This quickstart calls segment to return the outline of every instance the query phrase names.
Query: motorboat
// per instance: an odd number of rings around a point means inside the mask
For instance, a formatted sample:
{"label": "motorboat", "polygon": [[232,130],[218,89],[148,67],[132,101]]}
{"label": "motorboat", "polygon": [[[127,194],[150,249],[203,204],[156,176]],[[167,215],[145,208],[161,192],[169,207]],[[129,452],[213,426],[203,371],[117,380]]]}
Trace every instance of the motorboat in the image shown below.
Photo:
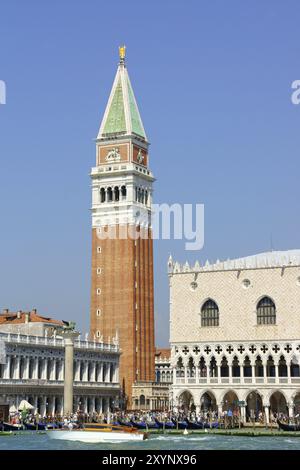
{"label": "motorboat", "polygon": [[114,441],[118,442],[123,441],[142,441],[148,437],[147,433],[140,432],[134,428],[130,428],[118,425],[102,424],[95,424],[87,423],[84,428],[68,429],[52,429],[47,430],[47,434],[51,439],[55,439],[73,441],[79,441],[89,443],[95,443],[110,442]]}

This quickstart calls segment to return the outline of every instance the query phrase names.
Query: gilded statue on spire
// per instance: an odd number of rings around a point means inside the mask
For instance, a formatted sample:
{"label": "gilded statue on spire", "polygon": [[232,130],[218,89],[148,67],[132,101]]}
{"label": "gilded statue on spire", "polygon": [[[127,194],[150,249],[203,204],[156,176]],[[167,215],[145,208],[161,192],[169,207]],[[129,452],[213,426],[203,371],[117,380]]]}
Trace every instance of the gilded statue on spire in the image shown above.
{"label": "gilded statue on spire", "polygon": [[119,49],[119,56],[121,61],[124,61],[125,60],[126,50],[126,46],[124,45],[122,46],[120,46]]}

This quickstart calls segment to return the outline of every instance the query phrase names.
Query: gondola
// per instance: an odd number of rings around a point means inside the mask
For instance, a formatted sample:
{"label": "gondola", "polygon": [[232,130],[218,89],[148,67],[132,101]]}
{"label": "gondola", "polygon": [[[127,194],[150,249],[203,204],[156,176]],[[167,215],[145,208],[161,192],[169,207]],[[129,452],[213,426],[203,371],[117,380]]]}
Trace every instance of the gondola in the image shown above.
{"label": "gondola", "polygon": [[23,425],[21,424],[12,424],[3,422],[3,431],[18,431],[23,430]]}
{"label": "gondola", "polygon": [[145,421],[140,422],[131,420],[132,425],[137,428],[140,429],[158,429],[158,426],[156,422],[143,422]]}
{"label": "gondola", "polygon": [[39,431],[48,429],[47,428],[47,424],[41,423],[35,423],[37,424],[31,423],[24,423],[25,429],[28,430],[34,431],[39,430]]}
{"label": "gondola", "polygon": [[191,420],[186,419],[186,421],[188,425],[188,429],[194,430],[203,429],[203,423],[194,421],[189,421]]}
{"label": "gondola", "polygon": [[156,417],[155,420],[155,421],[159,429],[164,429],[168,430],[173,429],[175,428],[175,424],[171,421],[164,422],[160,422]]}
{"label": "gondola", "polygon": [[118,424],[122,426],[133,427],[133,426],[132,422],[119,419],[117,422],[117,424]]}
{"label": "gondola", "polygon": [[172,421],[177,429],[178,426],[178,429],[187,429],[188,425],[187,421],[178,421],[174,419],[172,419]]}
{"label": "gondola", "polygon": [[280,429],[282,429],[284,431],[289,431],[291,432],[300,431],[300,425],[298,424],[288,424],[280,422],[280,420],[277,420],[277,423]]}
{"label": "gondola", "polygon": [[146,423],[142,421],[140,422],[132,420],[131,421],[132,426],[138,429],[146,429]]}

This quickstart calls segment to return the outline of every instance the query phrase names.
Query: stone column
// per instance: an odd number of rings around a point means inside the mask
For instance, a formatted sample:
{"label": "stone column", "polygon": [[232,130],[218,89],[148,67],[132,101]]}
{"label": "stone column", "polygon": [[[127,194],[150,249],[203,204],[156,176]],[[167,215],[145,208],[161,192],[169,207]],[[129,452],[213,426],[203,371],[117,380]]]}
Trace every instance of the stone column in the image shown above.
{"label": "stone column", "polygon": [[228,361],[229,375],[229,381],[231,384],[232,380],[232,363],[229,363]]}
{"label": "stone column", "polygon": [[34,401],[33,405],[35,409],[34,412],[36,412],[38,407],[38,397],[36,396],[34,396]]}
{"label": "stone column", "polygon": [[246,405],[242,405],[240,408],[241,418],[241,422],[244,423],[246,422]]}
{"label": "stone column", "polygon": [[240,366],[240,378],[242,384],[244,381],[244,370],[243,361],[242,364]]}
{"label": "stone column", "polygon": [[41,379],[46,380],[47,378],[47,359],[45,358],[43,359],[42,360],[42,364]]}
{"label": "stone column", "polygon": [[64,379],[64,414],[67,415],[73,413],[73,375],[74,353],[74,338],[78,337],[78,333],[71,330],[63,330],[64,343],[65,349]]}
{"label": "stone column", "polygon": [[264,383],[267,383],[268,379],[267,374],[268,370],[267,372],[267,363],[265,363],[267,362],[263,363],[263,371],[264,379]]}
{"label": "stone column", "polygon": [[101,396],[99,399],[99,412],[102,413],[103,411],[103,399]]}
{"label": "stone column", "polygon": [[289,402],[288,405],[288,409],[289,419],[293,419],[294,417],[294,404],[293,402]]}
{"label": "stone column", "polygon": [[95,363],[93,360],[90,365],[90,382],[96,382],[96,372]]}
{"label": "stone column", "polygon": [[86,361],[85,360],[82,364],[83,369],[82,380],[83,382],[87,382],[88,380],[88,362]]}
{"label": "stone column", "polygon": [[61,360],[59,362],[59,380],[62,380],[63,382],[64,378],[64,362],[65,361]]}
{"label": "stone column", "polygon": [[13,378],[16,379],[20,379],[20,357],[18,356],[15,357],[14,365]]}
{"label": "stone column", "polygon": [[278,383],[279,379],[279,373],[277,372],[279,372],[278,368],[279,370],[279,366],[278,362],[275,362],[274,360],[275,370],[275,383]]}
{"label": "stone column", "polygon": [[42,399],[41,409],[39,411],[41,416],[44,417],[46,414],[46,409],[47,397],[43,396]]}
{"label": "stone column", "polygon": [[91,397],[90,398],[90,408],[89,412],[92,413],[96,412],[95,411],[95,397],[93,396]]}
{"label": "stone column", "polygon": [[119,382],[119,366],[117,362],[115,365],[115,378],[114,382],[117,383]]}
{"label": "stone column", "polygon": [[34,362],[33,371],[33,379],[38,379],[38,357],[34,357],[36,358],[33,358]]}
{"label": "stone column", "polygon": [[49,414],[52,418],[53,417],[55,413],[55,398],[56,397],[52,396],[48,398],[48,404],[49,402],[48,411],[48,416]]}
{"label": "stone column", "polygon": [[51,361],[51,365],[50,380],[55,380],[56,378],[56,360],[54,357]]}
{"label": "stone column", "polygon": [[267,425],[268,425],[270,421],[269,414],[269,407],[268,405],[264,405],[265,421]]}
{"label": "stone column", "polygon": [[107,413],[109,410],[109,398],[105,397],[104,400],[104,413]]}
{"label": "stone column", "polygon": [[103,382],[103,364],[102,362],[98,364],[98,373],[97,382]]}
{"label": "stone column", "polygon": [[222,382],[221,381],[221,366],[218,362],[217,367],[217,373],[218,383]]}
{"label": "stone column", "polygon": [[83,397],[83,411],[86,415],[88,412],[88,399],[85,395],[85,397]]}
{"label": "stone column", "polygon": [[185,364],[184,369],[184,382],[187,383],[187,367]]}
{"label": "stone column", "polygon": [[9,379],[10,377],[11,358],[10,354],[8,357],[7,355],[6,362],[4,372],[4,379]]}
{"label": "stone column", "polygon": [[255,383],[256,379],[255,372],[255,364],[251,364],[251,373],[252,383]]}
{"label": "stone column", "polygon": [[75,381],[80,381],[80,362],[81,361],[77,360],[75,362]]}
{"label": "stone column", "polygon": [[289,361],[287,361],[287,373],[288,383],[291,383],[291,362]]}
{"label": "stone column", "polygon": [[25,357],[24,360],[23,378],[23,379],[27,380],[29,377],[29,357]]}
{"label": "stone column", "polygon": [[57,414],[61,416],[63,415],[63,400],[62,396],[59,396],[57,400]]}

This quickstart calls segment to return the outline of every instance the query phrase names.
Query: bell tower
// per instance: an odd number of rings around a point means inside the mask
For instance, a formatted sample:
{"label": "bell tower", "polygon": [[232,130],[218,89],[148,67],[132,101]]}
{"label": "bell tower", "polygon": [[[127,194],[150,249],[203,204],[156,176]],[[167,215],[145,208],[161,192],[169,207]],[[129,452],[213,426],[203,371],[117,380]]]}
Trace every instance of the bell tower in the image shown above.
{"label": "bell tower", "polygon": [[125,62],[125,46],[119,48],[119,64],[96,141],[96,166],[91,170],[92,190],[92,265],[90,334],[92,338],[107,340],[118,336],[121,350],[120,365],[120,383],[129,408],[131,404],[131,385],[137,381],[155,381],[154,359],[155,355],[154,338],[153,247],[151,223],[152,203],[152,186],[154,179],[149,167],[148,142],[130,81]]}

